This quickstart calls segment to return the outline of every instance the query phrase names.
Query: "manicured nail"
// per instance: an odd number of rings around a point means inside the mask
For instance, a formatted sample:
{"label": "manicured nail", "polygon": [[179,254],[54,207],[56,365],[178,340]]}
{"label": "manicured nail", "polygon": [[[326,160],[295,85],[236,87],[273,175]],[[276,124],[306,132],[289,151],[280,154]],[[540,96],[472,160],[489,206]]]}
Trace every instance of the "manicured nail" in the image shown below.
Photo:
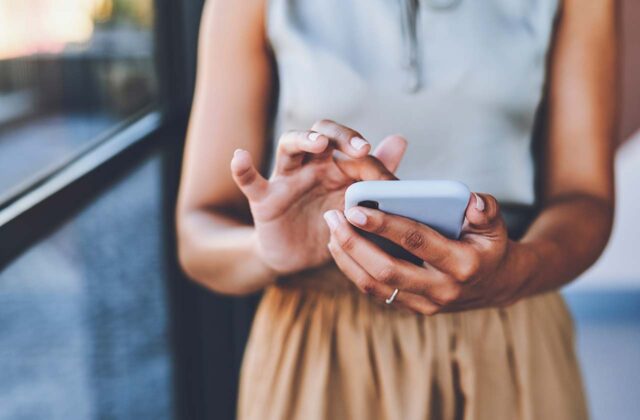
{"label": "manicured nail", "polygon": [[325,212],[323,216],[325,218],[326,222],[329,227],[331,231],[334,231],[338,226],[340,222],[336,211],[335,210],[332,210]]}
{"label": "manicured nail", "polygon": [[346,215],[349,221],[353,222],[354,224],[362,226],[366,224],[367,220],[367,216],[361,211],[356,208],[351,208],[347,211]]}
{"label": "manicured nail", "polygon": [[350,141],[351,146],[355,149],[358,150],[362,149],[364,147],[369,144],[367,141],[359,137],[353,137]]}
{"label": "manicured nail", "polygon": [[308,137],[309,141],[314,142],[316,142],[320,136],[322,134],[315,132],[313,132],[308,135]]}
{"label": "manicured nail", "polygon": [[481,211],[481,212],[485,210],[485,205],[484,201],[478,194],[474,193],[473,193],[476,199],[476,201],[475,206],[476,210]]}

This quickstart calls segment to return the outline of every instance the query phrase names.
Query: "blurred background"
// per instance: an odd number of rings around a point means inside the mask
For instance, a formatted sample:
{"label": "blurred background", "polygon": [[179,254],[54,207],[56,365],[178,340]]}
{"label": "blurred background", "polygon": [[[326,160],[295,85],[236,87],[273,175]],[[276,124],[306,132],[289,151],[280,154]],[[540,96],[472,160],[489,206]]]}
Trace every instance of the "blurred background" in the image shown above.
{"label": "blurred background", "polygon": [[[173,214],[182,147],[193,87],[198,27],[203,0],[0,0],[0,419],[233,419],[238,370],[257,297],[229,298],[216,296],[185,280],[176,265]],[[640,256],[638,252],[640,192],[640,1],[622,0],[620,6],[623,61],[620,78],[622,88],[617,161],[618,208],[613,237],[601,261],[564,292],[575,316],[580,357],[594,420],[640,418]]]}

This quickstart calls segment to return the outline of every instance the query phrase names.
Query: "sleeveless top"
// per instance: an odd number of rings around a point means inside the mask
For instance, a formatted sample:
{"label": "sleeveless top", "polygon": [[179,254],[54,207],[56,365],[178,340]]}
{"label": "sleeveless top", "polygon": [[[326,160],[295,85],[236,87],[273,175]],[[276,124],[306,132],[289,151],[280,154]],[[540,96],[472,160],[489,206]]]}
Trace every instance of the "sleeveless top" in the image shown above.
{"label": "sleeveless top", "polygon": [[529,205],[534,204],[534,162],[532,151],[534,124],[545,86],[546,62],[559,0],[267,0],[267,35],[276,59],[280,87],[275,132],[277,138],[283,131],[309,128],[316,120],[328,118],[357,130],[374,145],[389,134],[403,134],[409,141],[409,147],[398,172],[399,179],[452,179],[464,182],[474,191],[490,193],[502,202]]}

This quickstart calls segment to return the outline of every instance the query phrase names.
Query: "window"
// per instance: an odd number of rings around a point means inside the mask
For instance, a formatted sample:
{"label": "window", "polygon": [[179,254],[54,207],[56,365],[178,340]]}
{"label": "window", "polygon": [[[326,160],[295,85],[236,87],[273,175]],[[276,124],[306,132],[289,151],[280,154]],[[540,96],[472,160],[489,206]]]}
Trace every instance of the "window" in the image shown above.
{"label": "window", "polygon": [[[162,135],[144,121],[161,119],[155,109],[159,100],[155,50],[156,28],[155,15],[167,3],[151,0],[0,0],[0,326],[0,419],[49,419],[132,418],[175,419],[173,360],[165,266],[163,166],[162,150],[148,148],[144,155],[125,154],[123,146],[147,138],[160,139]],[[71,200],[72,208],[60,205]]]}
{"label": "window", "polygon": [[110,133],[153,104],[157,97],[157,82],[154,61],[153,0],[0,0],[0,206],[21,193],[98,143]]}

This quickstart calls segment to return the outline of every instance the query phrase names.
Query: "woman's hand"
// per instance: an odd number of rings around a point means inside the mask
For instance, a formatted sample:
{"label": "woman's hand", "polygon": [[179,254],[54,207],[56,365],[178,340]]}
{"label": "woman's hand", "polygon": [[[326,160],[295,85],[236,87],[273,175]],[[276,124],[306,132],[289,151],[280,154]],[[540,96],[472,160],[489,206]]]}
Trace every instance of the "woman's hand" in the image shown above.
{"label": "woman's hand", "polygon": [[[465,223],[460,240],[450,240],[427,226],[411,220],[368,208],[356,207],[348,210],[346,214],[335,210],[327,212],[324,216],[332,234],[328,247],[338,266],[363,292],[382,300],[390,298],[396,288],[400,290],[394,300],[395,304],[423,314],[464,310],[482,307],[507,305],[517,300],[526,279],[516,243],[509,240],[505,223],[501,215],[497,201],[489,195],[473,194],[465,214]],[[398,244],[424,261],[422,267],[403,260],[394,258],[357,233],[353,226],[386,238]]]}
{"label": "woman's hand", "polygon": [[[406,141],[397,135],[385,138],[371,157],[369,144],[358,132],[331,121],[324,120],[314,124],[310,131],[298,131],[286,133],[280,138],[276,154],[275,168],[269,180],[264,179],[256,169],[248,152],[237,149],[231,162],[231,168],[234,180],[249,201],[255,228],[257,252],[265,264],[281,275],[317,266],[331,261],[326,246],[329,236],[321,217],[328,209],[343,207],[345,189],[354,182],[361,180],[384,180],[395,179],[392,172],[397,168],[406,148]],[[342,159],[334,156],[335,149],[347,157]]]}

